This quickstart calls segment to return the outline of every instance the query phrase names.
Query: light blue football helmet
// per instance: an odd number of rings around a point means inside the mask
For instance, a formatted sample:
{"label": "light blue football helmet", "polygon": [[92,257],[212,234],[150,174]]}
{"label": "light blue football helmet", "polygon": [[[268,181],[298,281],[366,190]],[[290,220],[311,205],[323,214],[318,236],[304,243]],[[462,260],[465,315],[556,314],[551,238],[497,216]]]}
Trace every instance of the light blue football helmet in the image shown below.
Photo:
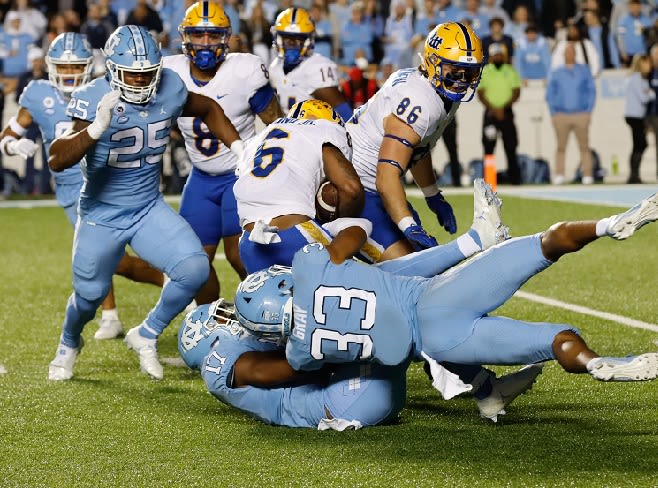
{"label": "light blue football helmet", "polygon": [[292,272],[290,267],[276,265],[251,274],[239,285],[235,298],[235,307],[238,320],[243,327],[255,335],[273,338],[284,338],[289,336],[292,328],[293,310],[293,300],[292,291],[293,287]]}
{"label": "light blue football helmet", "polygon": [[[147,103],[156,92],[160,79],[162,67],[162,55],[158,45],[152,36],[144,27],[132,25],[118,27],[110,36],[106,42],[103,52],[106,60],[107,71],[106,76],[112,88],[121,92],[121,97],[125,102],[141,104]],[[141,84],[131,84],[126,81],[126,73],[133,75],[141,75],[147,78]]]}
{"label": "light blue football helmet", "polygon": [[188,367],[199,370],[205,357],[209,354],[216,343],[224,334],[235,335],[240,335],[244,331],[235,318],[235,307],[222,298],[210,304],[201,305],[194,310],[187,314],[180,327],[178,337],[178,349],[181,357]]}
{"label": "light blue football helmet", "polygon": [[[64,93],[70,93],[77,87],[86,83],[91,79],[93,67],[93,56],[91,48],[84,35],[78,33],[69,32],[58,35],[52,42],[45,59],[48,70],[49,80],[59,90]],[[59,73],[59,67],[64,65],[69,66],[68,73]],[[73,65],[80,68],[74,74],[70,67]]]}

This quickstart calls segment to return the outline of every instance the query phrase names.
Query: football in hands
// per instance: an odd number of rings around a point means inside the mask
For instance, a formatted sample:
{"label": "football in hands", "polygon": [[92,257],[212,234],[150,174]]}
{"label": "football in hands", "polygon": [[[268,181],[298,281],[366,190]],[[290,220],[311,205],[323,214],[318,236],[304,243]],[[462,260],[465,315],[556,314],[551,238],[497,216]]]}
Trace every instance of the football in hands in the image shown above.
{"label": "football in hands", "polygon": [[315,204],[316,208],[316,218],[322,222],[329,222],[335,220],[338,216],[338,191],[334,184],[329,181],[324,181],[320,186],[316,194],[316,200]]}

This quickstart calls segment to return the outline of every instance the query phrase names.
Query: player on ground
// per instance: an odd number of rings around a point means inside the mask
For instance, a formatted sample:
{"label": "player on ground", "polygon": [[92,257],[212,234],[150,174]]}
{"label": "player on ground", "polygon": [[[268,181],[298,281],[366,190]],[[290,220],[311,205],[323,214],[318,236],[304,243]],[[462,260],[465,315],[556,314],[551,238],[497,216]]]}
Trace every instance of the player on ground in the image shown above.
{"label": "player on ground", "polygon": [[[22,138],[32,123],[36,123],[40,129],[47,154],[53,140],[68,130],[73,123],[65,113],[72,91],[90,80],[93,67],[93,55],[85,37],[77,33],[63,33],[56,37],[50,45],[46,58],[49,80],[33,80],[26,87],[19,100],[19,110],[0,134],[0,147],[6,155],[18,155],[24,158],[28,158],[34,155],[38,147],[31,139]],[[77,217],[78,201],[83,181],[80,165],[76,164],[61,172],[51,172],[55,185],[55,193],[58,204],[63,208],[70,223],[75,228]],[[139,259],[125,254],[119,263],[116,273],[136,281],[162,285],[161,274]],[[98,329],[94,336],[97,339],[112,339],[122,334],[122,325],[117,313],[112,286],[101,306],[102,314]]]}
{"label": "player on ground", "polygon": [[201,306],[188,314],[180,328],[178,346],[182,358],[190,368],[199,369],[210,392],[221,401],[267,423],[282,426],[342,430],[387,423],[395,419],[405,403],[407,364],[393,366],[349,364],[341,365],[331,373],[315,373],[307,374],[295,372],[286,361],[284,347],[275,342],[262,340],[244,330],[235,319],[233,307],[221,299],[213,304]]}
{"label": "player on ground", "polygon": [[284,112],[289,111],[296,103],[309,99],[317,99],[329,103],[345,122],[352,116],[352,110],[345,97],[339,89],[338,69],[334,62],[322,55],[313,52],[315,36],[315,26],[308,12],[302,8],[288,8],[279,14],[272,29],[274,44],[277,56],[271,63],[269,68],[272,84],[276,90],[279,102]]}
{"label": "player on ground", "polygon": [[[228,53],[228,44],[231,33],[230,21],[219,4],[203,0],[189,7],[179,27],[184,54],[164,57],[163,66],[171,69],[179,75],[190,92],[199,93],[217,101],[244,141],[255,135],[255,114],[267,125],[282,115],[273,88],[269,85],[267,69],[256,55],[242,53]],[[180,213],[189,223],[201,241],[210,260],[210,277],[196,296],[197,303],[210,303],[219,297],[220,287],[216,272],[212,264],[220,240],[224,238],[224,251],[227,259],[242,279],[247,275],[239,258],[238,244],[240,229],[232,187],[236,180],[235,171],[237,163],[237,156],[220,142],[199,117],[179,117],[178,126],[184,137],[187,151],[193,166],[182,195]]]}
{"label": "player on ground", "polygon": [[[556,359],[566,372],[587,373],[601,381],[636,381],[654,379],[658,376],[658,352],[620,358],[603,357],[591,350],[573,327],[561,324],[531,323],[487,315],[503,304],[529,279],[552,264],[565,254],[577,251],[602,236],[625,240],[645,224],[658,220],[658,193],[623,213],[596,221],[557,223],[543,233],[509,240],[482,253],[471,260],[431,279],[398,277],[350,259],[366,239],[365,226],[354,225],[344,230],[325,248],[318,244],[308,245],[295,256],[291,270],[276,268],[251,275],[238,287],[235,306],[241,324],[252,331],[287,336],[286,356],[292,367],[299,371],[314,371],[329,363],[364,361],[390,365],[402,364],[411,356],[424,355],[436,360],[467,364],[524,364]],[[410,267],[442,273],[445,264],[436,258],[439,248],[408,256],[400,262]]]}
{"label": "player on ground", "polygon": [[108,291],[112,274],[124,252],[125,245],[129,243],[139,256],[166,274],[170,279],[163,288],[160,299],[142,323],[128,332],[124,341],[139,357],[141,370],[157,380],[163,378],[163,369],[157,357],[157,338],[168,324],[193,298],[208,277],[208,260],[199,240],[187,222],[165,203],[159,189],[162,155],[166,149],[172,124],[181,115],[201,118],[222,142],[240,152],[242,140],[218,104],[204,96],[187,91],[179,77],[169,69],[162,69],[160,49],[151,35],[142,26],[120,26],[107,40],[104,50],[107,74],[76,90],[72,95],[67,111],[74,121],[72,129],[52,142],[49,167],[58,173],[81,161],[84,177],[79,207],[79,218],[73,246],[73,292],[68,301],[60,342],[55,359],[49,365],[50,380],[69,380],[73,375],[73,368],[82,345],[81,332]]}
{"label": "player on ground", "polygon": [[350,161],[352,148],[341,119],[328,103],[317,100],[308,100],[294,105],[286,118],[278,119],[250,142],[241,161],[240,176],[234,188],[241,225],[245,231],[240,241],[240,254],[249,274],[274,264],[291,264],[294,253],[310,242],[328,242],[328,231],[314,220],[316,214],[315,197],[322,181],[326,178],[336,186],[338,194],[337,214],[343,216],[357,216],[363,208],[363,188]]}
{"label": "player on ground", "polygon": [[480,79],[484,58],[481,43],[471,28],[459,23],[451,22],[441,24],[431,31],[426,39],[421,63],[418,68],[403,69],[393,73],[375,96],[357,110],[346,126],[354,145],[353,163],[366,191],[365,209],[362,216],[373,223],[372,238],[384,248],[382,261],[437,245],[437,241],[424,230],[417,214],[407,201],[400,175],[409,170],[425,196],[428,206],[437,216],[439,222],[449,233],[455,233],[457,228],[453,210],[438,188],[430,154],[431,149],[453,118],[461,102],[471,100]]}

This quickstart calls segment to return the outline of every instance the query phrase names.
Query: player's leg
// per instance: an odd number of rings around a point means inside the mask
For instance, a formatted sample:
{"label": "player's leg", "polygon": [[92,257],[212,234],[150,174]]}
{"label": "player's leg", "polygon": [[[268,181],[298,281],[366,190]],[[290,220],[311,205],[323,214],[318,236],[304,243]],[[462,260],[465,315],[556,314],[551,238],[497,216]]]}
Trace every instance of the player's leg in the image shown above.
{"label": "player's leg", "polygon": [[73,365],[82,346],[81,334],[85,324],[93,318],[97,309],[109,291],[113,272],[122,254],[125,243],[125,233],[103,226],[91,225],[81,220],[76,228],[73,246],[73,283],[74,291],[69,298],[66,309],[63,329],[57,354],[49,368],[49,380],[69,380],[73,375]]}
{"label": "player's leg", "polygon": [[164,284],[164,274],[139,257],[124,253],[115,271],[116,274],[135,282],[152,284],[161,288]]}
{"label": "player's leg", "polygon": [[114,293],[113,283],[111,284],[109,292],[101,304],[101,319],[99,322],[99,327],[94,335],[94,339],[101,340],[117,338],[123,334],[123,327],[118,315]]}
{"label": "player's leg", "polygon": [[224,242],[224,253],[228,262],[238,275],[241,281],[247,276],[247,272],[240,258],[239,245],[240,236],[242,232],[240,225],[236,201],[233,190],[234,181],[230,179],[226,181],[221,199],[222,219],[222,234]]}
{"label": "player's leg", "polygon": [[163,371],[157,357],[157,338],[176,315],[182,311],[191,301],[203,284],[207,281],[209,269],[207,257],[198,238],[187,222],[170,208],[163,200],[159,200],[142,219],[130,243],[135,252],[152,265],[163,271],[171,279],[164,286],[159,300],[142,323],[128,332],[125,339],[128,347],[135,350],[139,357],[141,370],[157,379],[162,379]]}

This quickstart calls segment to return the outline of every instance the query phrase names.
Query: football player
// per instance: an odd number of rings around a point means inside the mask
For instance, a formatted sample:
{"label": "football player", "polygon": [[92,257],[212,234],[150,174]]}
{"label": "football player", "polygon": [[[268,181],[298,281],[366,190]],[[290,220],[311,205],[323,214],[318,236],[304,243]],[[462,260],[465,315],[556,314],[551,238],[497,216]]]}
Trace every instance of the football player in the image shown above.
{"label": "football player", "polygon": [[[587,373],[600,381],[640,381],[658,378],[658,352],[622,357],[603,357],[590,349],[574,327],[565,324],[531,323],[488,314],[503,304],[530,278],[550,266],[565,254],[576,252],[604,235],[622,241],[648,223],[658,220],[658,197],[658,192],[625,212],[596,221],[560,222],[539,234],[509,240],[446,272],[428,279],[394,276],[372,266],[365,266],[350,259],[365,240],[367,227],[356,222],[344,230],[327,246],[310,244],[296,254],[291,269],[274,268],[251,275],[239,286],[235,300],[236,311],[241,325],[256,333],[273,333],[288,337],[285,356],[296,371],[315,371],[329,363],[372,362],[392,366],[419,355],[437,360],[468,364],[530,364],[554,359],[569,373]],[[438,247],[410,255],[402,260],[409,266],[440,273],[445,262],[437,265]]]}
{"label": "football player", "polygon": [[309,99],[317,99],[329,103],[345,122],[352,116],[352,109],[339,88],[338,70],[334,62],[322,55],[313,52],[315,36],[315,26],[308,12],[302,8],[288,8],[279,14],[272,29],[273,42],[277,55],[270,65],[269,69],[272,83],[276,91],[282,109],[285,113],[297,103]]}
{"label": "football player", "polygon": [[207,280],[209,271],[208,259],[198,238],[187,222],[166,204],[159,189],[162,155],[166,149],[172,125],[179,116],[199,117],[223,144],[241,154],[242,144],[239,135],[218,104],[207,97],[188,91],[179,77],[171,70],[162,68],[162,57],[158,44],[144,27],[129,25],[116,29],[105,43],[104,54],[107,71],[105,76],[76,89],[72,94],[66,113],[74,120],[72,128],[54,140],[50,149],[49,167],[56,172],[61,172],[81,161],[84,178],[80,198],[72,261],[74,290],[67,304],[62,334],[55,359],[49,365],[49,380],[69,380],[73,375],[74,364],[82,346],[81,332],[110,288],[112,274],[124,253],[125,244],[130,244],[137,254],[170,278],[163,288],[158,302],[142,323],[128,332],[124,341],[138,354],[141,370],[157,380],[163,378],[163,368],[157,356],[157,338],[173,318],[184,309]]}
{"label": "football player", "polygon": [[357,110],[346,126],[354,145],[353,163],[366,191],[366,203],[362,216],[373,223],[372,239],[381,245],[384,251],[380,259],[385,260],[437,245],[437,241],[425,231],[416,212],[407,201],[401,177],[408,169],[423,193],[429,208],[436,214],[439,222],[449,233],[455,234],[457,227],[452,207],[443,197],[438,187],[429,152],[446,127],[452,120],[461,102],[471,100],[479,82],[484,60],[481,42],[471,28],[459,23],[449,22],[435,27],[426,38],[420,67],[400,70],[392,74],[375,96]]}
{"label": "football player", "polygon": [[322,181],[326,178],[335,185],[338,192],[338,214],[344,216],[358,216],[363,207],[363,188],[350,161],[352,148],[342,120],[328,103],[317,100],[307,100],[294,105],[287,117],[276,120],[249,143],[240,164],[240,176],[234,188],[240,220],[244,233],[240,241],[240,255],[249,273],[266,268],[273,264],[290,264],[295,252],[309,242],[328,242],[329,236],[319,223],[313,220],[316,216],[315,197]]}
{"label": "football player", "polygon": [[276,342],[261,339],[247,332],[237,323],[232,305],[220,300],[212,304],[201,306],[186,316],[179,330],[178,348],[181,356],[188,367],[199,370],[211,394],[223,402],[269,424],[340,431],[387,423],[395,419],[405,403],[407,364],[393,366],[349,364],[341,365],[330,373],[301,373],[292,369],[286,360],[284,347]]}
{"label": "football player", "polygon": [[[49,80],[33,80],[26,87],[19,100],[19,110],[0,134],[0,149],[7,155],[16,155],[26,158],[32,157],[39,147],[31,140],[23,137],[32,123],[36,123],[40,129],[47,154],[53,140],[71,127],[72,123],[66,112],[72,91],[91,80],[93,65],[93,55],[85,37],[77,33],[64,33],[57,36],[51,43],[45,60],[48,67]],[[74,165],[61,172],[51,172],[55,185],[55,193],[58,204],[63,208],[70,223],[75,228],[77,218],[78,202],[83,180],[79,164]],[[125,254],[119,263],[116,273],[140,282],[146,282],[158,285],[162,285],[162,273],[150,267],[140,259]],[[118,317],[112,286],[101,305],[102,314],[98,329],[94,336],[97,339],[108,339],[118,337],[122,332],[122,324]]]}
{"label": "football player", "polygon": [[[255,135],[255,114],[267,125],[282,115],[273,89],[269,83],[267,70],[258,56],[245,53],[228,53],[228,43],[231,36],[231,27],[229,19],[220,5],[204,0],[193,4],[187,10],[179,28],[182,39],[183,54],[165,57],[162,64],[179,75],[190,92],[202,94],[218,102],[244,141]],[[236,180],[235,171],[238,157],[217,139],[200,118],[183,116],[178,119],[178,126],[184,138],[187,151],[193,166],[183,191],[180,213],[189,223],[201,241],[210,261],[210,277],[195,297],[198,304],[209,303],[219,298],[220,287],[216,272],[212,264],[219,242],[223,237],[225,256],[242,280],[247,275],[239,258],[238,244],[240,229],[232,187]]]}

